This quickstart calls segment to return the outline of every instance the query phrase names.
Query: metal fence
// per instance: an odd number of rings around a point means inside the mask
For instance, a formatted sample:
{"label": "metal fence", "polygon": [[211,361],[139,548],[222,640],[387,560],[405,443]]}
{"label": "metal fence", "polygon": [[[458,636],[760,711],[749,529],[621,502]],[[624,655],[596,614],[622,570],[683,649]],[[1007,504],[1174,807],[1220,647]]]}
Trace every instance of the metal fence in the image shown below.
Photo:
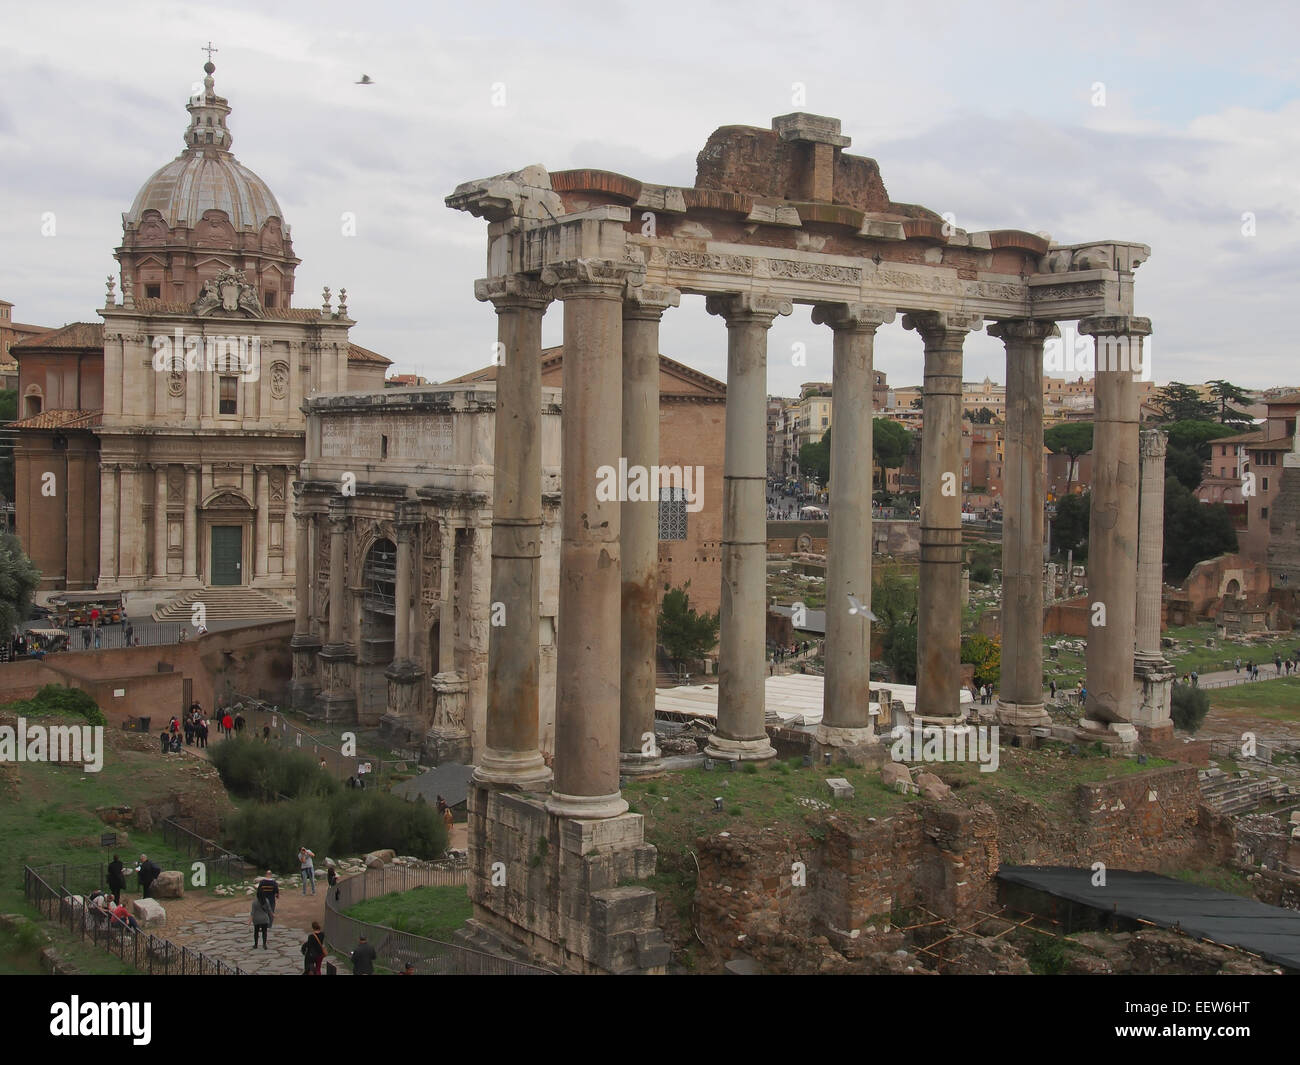
{"label": "metal fence", "polygon": [[[127,925],[96,912],[86,905],[84,896],[67,891],[65,885],[53,886],[36,870],[24,865],[24,895],[45,917],[78,936],[83,941],[104,949],[141,972],[153,975],[247,975],[243,970],[201,952],[177,945],[166,938],[132,929]],[[52,866],[46,869],[78,870],[88,867]]]}
{"label": "metal fence", "polygon": [[190,857],[200,859],[205,865],[209,883],[216,879],[239,880],[249,871],[250,867],[243,858],[193,831],[194,818],[165,818],[162,822],[163,842]]}
{"label": "metal fence", "polygon": [[463,859],[402,866],[387,866],[342,880],[326,896],[324,931],[331,948],[336,953],[349,956],[363,934],[377,953],[376,966],[400,973],[409,962],[417,974],[457,975],[554,975],[546,969],[401,931],[390,927],[349,917],[343,911],[366,899],[427,886],[461,886],[467,883],[467,864]]}

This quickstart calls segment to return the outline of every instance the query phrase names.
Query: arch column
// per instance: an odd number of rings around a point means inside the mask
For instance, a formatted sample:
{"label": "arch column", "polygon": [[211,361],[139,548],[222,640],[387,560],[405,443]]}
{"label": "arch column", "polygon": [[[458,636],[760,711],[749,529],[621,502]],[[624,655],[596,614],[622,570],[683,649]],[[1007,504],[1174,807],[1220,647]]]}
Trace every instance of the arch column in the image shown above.
{"label": "arch column", "polygon": [[921,530],[918,612],[916,716],[924,722],[941,725],[959,723],[963,717],[960,700],[961,678],[960,661],[962,532],[961,527],[962,490],[961,407],[962,348],[967,333],[979,327],[981,320],[977,315],[926,312],[904,315],[903,326],[921,334],[925,351],[921,472]]}
{"label": "arch column", "polygon": [[100,502],[100,553],[99,584],[116,582],[119,572],[118,566],[119,548],[118,522],[120,470],[119,465],[110,463],[102,465]]}
{"label": "arch column", "polygon": [[[624,261],[580,258],[545,269],[543,280],[556,286],[556,294],[564,303],[561,541],[556,696],[555,783],[546,809],[556,815],[585,819],[612,818],[628,811],[619,783],[620,716],[621,502],[599,490],[603,469],[618,470],[622,441],[622,305],[627,283],[644,279],[643,269]],[[536,666],[539,649],[534,641],[530,660]]]}
{"label": "arch column", "polygon": [[152,534],[153,544],[152,575],[155,581],[164,582],[167,576],[167,464],[153,464],[155,497]]}
{"label": "arch column", "polygon": [[[621,585],[620,769],[624,775],[646,775],[661,770],[661,753],[655,740],[655,659],[658,607],[658,500],[625,500],[621,507],[622,534]],[[680,304],[680,292],[669,288],[645,286],[630,289],[623,304],[622,366],[623,454],[630,468],[637,466],[651,472],[659,463],[659,326],[665,309]]]}
{"label": "arch column", "polygon": [[269,547],[269,483],[270,467],[257,464],[254,468],[255,478],[255,504],[256,508],[255,525],[255,553],[254,578],[260,580],[266,578],[268,573]]}
{"label": "arch column", "polygon": [[791,314],[792,302],[777,296],[749,293],[707,297],[706,310],[725,319],[728,339],[728,360],[723,497],[722,571],[717,728],[704,752],[711,757],[726,760],[764,760],[776,756],[765,730],[766,562],[766,470],[765,465],[767,335],[776,316]]}
{"label": "arch column", "polygon": [[[492,302],[497,315],[499,363],[497,370],[490,594],[492,604],[503,604],[506,624],[489,626],[486,745],[475,772],[476,782],[528,789],[544,788],[552,778],[539,749],[539,622],[541,505],[541,322],[552,295],[550,288],[518,275],[475,282],[476,299]],[[442,545],[443,597],[440,630],[440,674],[454,671],[454,662],[443,654],[453,641],[452,567],[455,543],[444,536]]]}
{"label": "arch column", "polygon": [[297,526],[295,548],[295,631],[290,643],[293,660],[292,706],[305,708],[311,705],[318,691],[316,663],[321,641],[312,628],[312,587],[310,557],[314,516],[307,511],[301,493],[295,491],[295,512],[292,517]]}
{"label": "arch column", "polygon": [[869,709],[871,628],[870,615],[857,609],[854,602],[869,610],[871,600],[872,486],[870,472],[873,434],[873,344],[878,327],[895,319],[894,309],[860,304],[815,305],[812,316],[814,323],[830,325],[834,333],[830,474],[834,503],[830,515],[826,596],[825,691],[823,719],[814,738],[823,752],[833,752],[850,761],[862,761],[880,742]]}
{"label": "arch column", "polygon": [[326,644],[318,653],[323,691],[318,701],[327,720],[356,720],[356,698],[354,684],[355,651],[346,641],[346,613],[348,608],[347,583],[347,568],[345,562],[345,540],[351,523],[345,499],[335,499],[329,504],[330,548],[328,635]]}
{"label": "arch column", "polygon": [[1043,349],[1047,337],[1059,334],[1053,322],[1023,319],[998,322],[986,331],[1004,342],[1006,357],[1006,424],[1003,467],[1002,646],[997,716],[1000,724],[1021,729],[1051,724],[1042,699],[1044,471],[1043,456]]}
{"label": "arch column", "polygon": [[1101,316],[1080,320],[1077,331],[1096,338],[1093,480],[1089,534],[1088,581],[1090,600],[1090,622],[1086,666],[1087,699],[1083,727],[1118,734],[1125,742],[1136,738],[1132,727],[1134,692],[1135,593],[1137,578],[1139,439],[1139,403],[1136,383],[1141,375],[1143,337],[1151,333],[1150,319],[1125,316]]}

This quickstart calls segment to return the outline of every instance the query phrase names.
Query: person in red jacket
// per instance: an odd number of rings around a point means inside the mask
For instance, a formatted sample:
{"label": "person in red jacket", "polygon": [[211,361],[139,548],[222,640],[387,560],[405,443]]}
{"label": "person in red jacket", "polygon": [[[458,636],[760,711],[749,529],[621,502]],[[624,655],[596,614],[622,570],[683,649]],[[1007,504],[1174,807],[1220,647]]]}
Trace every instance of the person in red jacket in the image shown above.
{"label": "person in red jacket", "polygon": [[229,739],[233,732],[233,720],[230,714],[227,711],[222,718],[222,726],[226,739]]}

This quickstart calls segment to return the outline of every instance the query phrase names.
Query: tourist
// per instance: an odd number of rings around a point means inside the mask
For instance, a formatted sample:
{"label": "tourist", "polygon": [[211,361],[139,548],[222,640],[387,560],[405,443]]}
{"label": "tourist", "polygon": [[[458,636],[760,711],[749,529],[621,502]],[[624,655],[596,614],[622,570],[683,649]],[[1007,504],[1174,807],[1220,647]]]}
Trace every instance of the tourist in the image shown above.
{"label": "tourist", "polygon": [[1050,697],[1054,703],[1056,696],[1056,684],[1053,678],[1049,683]]}
{"label": "tourist", "polygon": [[1198,671],[1192,670],[1190,676],[1192,685],[1194,688],[1199,686],[1199,676]]}
{"label": "tourist", "polygon": [[448,805],[444,810],[442,815],[444,824],[450,837],[454,821],[454,816],[451,808]]}
{"label": "tourist", "polygon": [[338,878],[336,867],[332,859],[327,859],[327,880],[328,888],[333,890],[335,902],[339,901]]}
{"label": "tourist", "polygon": [[133,625],[128,621],[124,626],[123,632],[124,634],[124,646],[131,646],[133,637]]}
{"label": "tourist", "polygon": [[161,873],[161,869],[153,862],[149,860],[145,854],[141,854],[137,873],[142,897],[147,898],[151,897],[150,890],[153,883]]}
{"label": "tourist", "polygon": [[124,905],[117,903],[110,911],[113,921],[123,925],[133,933],[139,931],[139,926],[136,920],[129,912]]}
{"label": "tourist", "polygon": [[302,895],[306,895],[309,882],[311,887],[311,893],[315,895],[314,853],[303,845],[298,852],[302,882]]}
{"label": "tourist", "polygon": [[200,717],[196,730],[198,739],[198,744],[201,749],[205,749],[207,745],[209,730],[209,723],[208,719],[204,717]]}
{"label": "tourist", "polygon": [[354,975],[373,975],[373,967],[376,956],[375,949],[368,943],[366,935],[360,935],[356,949],[351,954]]}
{"label": "tourist", "polygon": [[232,717],[228,711],[222,716],[222,728],[226,739],[229,739],[233,732],[234,723]]}
{"label": "tourist", "polygon": [[269,868],[264,877],[256,886],[256,897],[264,901],[273,919],[275,913],[279,892],[278,884],[274,878]]}
{"label": "tourist", "polygon": [[304,975],[320,975],[320,966],[325,954],[323,933],[319,921],[313,921],[311,933],[302,945],[301,949],[304,956]]}
{"label": "tourist", "polygon": [[273,918],[273,911],[267,904],[265,899],[260,895],[255,895],[252,900],[250,909],[249,924],[253,927],[254,935],[254,949],[257,948],[260,933],[262,949],[267,949],[267,934]]}
{"label": "tourist", "polygon": [[114,854],[112,859],[107,868],[107,883],[115,904],[120,903],[120,896],[126,885],[124,867],[118,855]]}
{"label": "tourist", "polygon": [[88,628],[83,630],[83,649],[90,649],[91,639],[91,633]]}
{"label": "tourist", "polygon": [[160,732],[160,741],[161,753],[169,753],[170,749],[170,735],[168,730],[165,729]]}
{"label": "tourist", "polygon": [[1281,676],[1282,674],[1282,661],[1280,653],[1275,653],[1274,664],[1275,662],[1275,671],[1276,675]]}
{"label": "tourist", "polygon": [[234,730],[237,734],[241,733],[245,725],[245,720],[241,712],[237,712],[233,720],[233,726]]}
{"label": "tourist", "polygon": [[102,645],[101,632],[96,628],[94,635],[94,645],[95,649],[100,649]]}
{"label": "tourist", "polygon": [[180,753],[182,749],[182,741],[180,732],[178,731],[171,734],[171,751],[174,753]]}
{"label": "tourist", "polygon": [[1240,673],[1241,667],[1241,659],[1239,655],[1235,660],[1234,664],[1235,668],[1235,672]]}
{"label": "tourist", "polygon": [[191,716],[185,719],[184,723],[185,745],[192,746],[194,742],[194,724]]}

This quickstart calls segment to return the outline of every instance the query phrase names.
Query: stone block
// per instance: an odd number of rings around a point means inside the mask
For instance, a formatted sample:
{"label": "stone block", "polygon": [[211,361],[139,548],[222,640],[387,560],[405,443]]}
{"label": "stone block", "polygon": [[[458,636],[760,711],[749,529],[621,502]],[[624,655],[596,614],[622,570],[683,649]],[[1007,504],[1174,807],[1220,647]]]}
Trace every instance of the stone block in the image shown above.
{"label": "stone block", "polygon": [[[366,854],[363,859],[368,869],[371,868],[381,867],[392,862],[396,857],[395,851],[391,849],[380,849]],[[377,860],[378,866],[371,864]]]}
{"label": "stone block", "polygon": [[918,775],[916,783],[923,798],[935,800],[941,800],[949,796],[952,789],[933,774],[924,772]]}
{"label": "stone block", "polygon": [[170,870],[161,872],[151,887],[151,894],[156,898],[178,899],[184,896],[184,875],[180,871]]}
{"label": "stone block", "polygon": [[881,766],[881,780],[887,787],[894,787],[900,783],[912,784],[911,772],[908,766],[898,762],[890,761]]}
{"label": "stone block", "polygon": [[855,790],[852,784],[845,778],[827,778],[825,782],[830,791],[833,798],[838,799],[850,799],[854,797]]}
{"label": "stone block", "polygon": [[163,926],[166,922],[166,912],[163,906],[153,898],[140,898],[133,901],[132,906],[132,913],[141,927],[146,928]]}

